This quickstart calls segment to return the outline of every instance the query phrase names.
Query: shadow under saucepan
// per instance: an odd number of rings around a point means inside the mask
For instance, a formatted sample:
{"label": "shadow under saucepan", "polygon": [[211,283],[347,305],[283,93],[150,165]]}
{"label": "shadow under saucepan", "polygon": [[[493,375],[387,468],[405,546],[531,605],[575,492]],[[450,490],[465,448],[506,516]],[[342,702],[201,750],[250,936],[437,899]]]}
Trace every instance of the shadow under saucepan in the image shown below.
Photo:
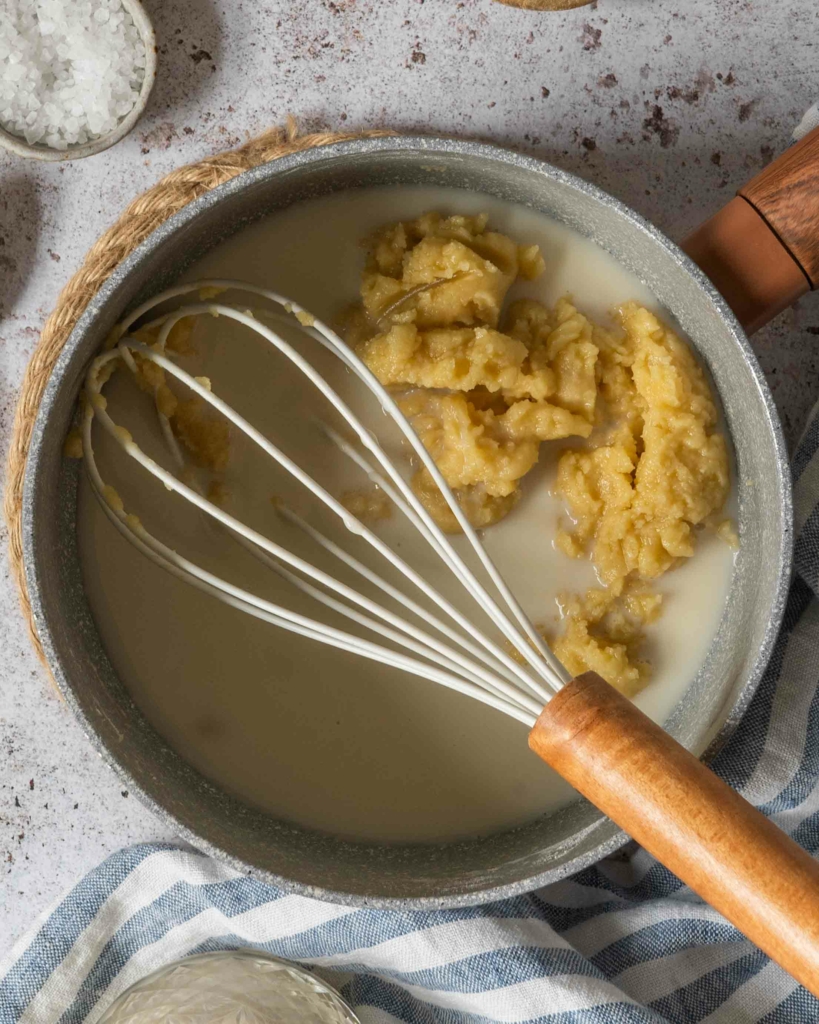
{"label": "shadow under saucepan", "polygon": [[28,278],[35,259],[40,223],[40,205],[36,183],[32,177],[18,169],[19,161],[14,160],[14,165],[3,166],[0,162],[0,325],[8,318]]}

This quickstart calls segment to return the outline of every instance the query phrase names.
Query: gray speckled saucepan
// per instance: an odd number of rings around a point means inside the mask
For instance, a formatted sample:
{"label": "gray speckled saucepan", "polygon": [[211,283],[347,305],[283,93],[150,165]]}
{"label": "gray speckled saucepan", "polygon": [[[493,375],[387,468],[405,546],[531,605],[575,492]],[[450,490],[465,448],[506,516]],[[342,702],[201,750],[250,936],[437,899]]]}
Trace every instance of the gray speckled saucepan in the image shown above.
{"label": "gray speckled saucepan", "polygon": [[343,189],[392,184],[455,186],[523,204],[563,222],[603,247],[646,284],[676,319],[708,367],[720,397],[736,454],[738,514],[741,541],[730,596],[708,657],[666,724],[667,731],[695,753],[711,756],[733,730],[752,697],[770,655],[783,613],[791,560],[791,494],[786,453],[774,405],[755,356],[732,312],[697,267],[653,226],[597,188],[537,160],[488,145],[435,138],[407,137],[353,141],[294,154],[246,173],[196,200],[160,227],[121,264],[89,306],[70,337],[49,381],[37,418],[28,462],[23,514],[26,575],[36,625],[55,678],[98,752],[119,774],[127,786],[181,836],[211,854],[266,881],[318,898],[358,905],[432,908],[474,904],[531,890],[582,869],[622,845],[626,835],[585,800],[511,831],[461,843],[389,846],[344,841],[278,820],[227,795],[188,765],[149,725],[115,674],[103,648],[83,591],[75,535],[77,462],[62,458],[62,448],[87,364],[125,311],[173,281],[184,267],[248,223],[297,201]]}

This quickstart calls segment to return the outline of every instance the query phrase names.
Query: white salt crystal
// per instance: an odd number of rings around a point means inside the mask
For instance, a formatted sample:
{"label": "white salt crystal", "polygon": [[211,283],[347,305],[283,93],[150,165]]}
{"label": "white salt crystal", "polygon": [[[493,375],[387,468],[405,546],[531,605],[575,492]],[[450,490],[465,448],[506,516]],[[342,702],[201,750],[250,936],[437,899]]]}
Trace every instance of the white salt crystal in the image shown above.
{"label": "white salt crystal", "polygon": [[134,108],[144,76],[145,48],[132,19],[118,0],[0,0],[0,122],[7,131],[60,150],[106,135]]}

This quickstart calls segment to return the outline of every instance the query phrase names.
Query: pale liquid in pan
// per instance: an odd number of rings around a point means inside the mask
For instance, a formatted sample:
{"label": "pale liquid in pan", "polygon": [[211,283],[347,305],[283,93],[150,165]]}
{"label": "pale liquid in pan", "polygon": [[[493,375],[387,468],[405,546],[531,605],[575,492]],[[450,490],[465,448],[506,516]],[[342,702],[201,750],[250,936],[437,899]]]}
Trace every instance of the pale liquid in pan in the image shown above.
{"label": "pale liquid in pan", "polygon": [[[446,840],[483,835],[524,823],[575,799],[573,791],[527,749],[525,726],[460,694],[281,631],[222,604],[162,572],[118,535],[99,508],[83,472],[78,522],[80,549],[88,598],[112,663],[147,718],[181,755],[222,788],[278,817],[353,839],[398,842]],[[582,311],[605,324],[610,307],[631,297],[657,308],[647,289],[596,246],[532,210],[459,190],[403,187],[350,192],[304,203],[247,228],[218,247],[186,274],[188,279],[229,276],[286,293],[328,321],[356,297],[363,254],[358,242],[372,227],[432,210],[490,214],[490,225],[521,243],[539,243],[546,259],[546,275],[512,292],[552,302],[569,291]],[[337,421],[312,386],[263,340],[228,320],[206,317],[195,334],[200,355],[182,364],[211,378],[216,391],[337,495],[368,483],[316,430],[311,415]],[[658,583],[666,597],[663,617],[650,628],[646,653],[654,666],[653,680],[635,702],[659,723],[668,718],[702,663],[726,602],[733,564],[732,551],[713,535],[700,534],[697,556]],[[591,566],[555,551],[552,542],[562,506],[549,492],[560,445],[545,443],[538,468],[524,481],[524,497],[507,519],[485,532],[485,545],[534,622],[555,625],[558,592],[582,592],[595,582]],[[330,614],[279,581],[181,499],[173,496],[122,455],[98,428],[94,441],[103,478],[116,486],[126,505],[165,542],[250,590],[320,618]],[[229,511],[339,576],[341,568],[274,516],[269,497],[279,495],[370,564],[381,568],[360,540],[347,533],[236,433],[227,477]],[[397,511],[375,530],[484,628],[487,622]],[[157,459],[162,456],[152,405],[120,372],[108,387],[109,409]],[[360,386],[330,356],[313,359],[361,415],[389,441],[390,426]],[[261,304],[256,299],[226,296],[242,306]],[[313,358],[318,347],[307,341],[305,351]]]}

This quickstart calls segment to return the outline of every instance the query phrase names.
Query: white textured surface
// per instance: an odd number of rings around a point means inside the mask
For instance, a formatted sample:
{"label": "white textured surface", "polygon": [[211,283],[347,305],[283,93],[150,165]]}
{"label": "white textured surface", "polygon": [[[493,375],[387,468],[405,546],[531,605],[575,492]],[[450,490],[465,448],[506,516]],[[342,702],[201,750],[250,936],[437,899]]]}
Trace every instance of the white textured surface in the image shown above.
{"label": "white textured surface", "polygon": [[[44,318],[90,244],[131,198],[173,167],[231,145],[293,113],[303,128],[383,126],[470,134],[516,145],[599,184],[679,239],[784,146],[806,107],[814,100],[819,8],[802,0],[686,0],[601,0],[590,7],[554,14],[520,11],[481,0],[146,0],[160,44],[158,79],[148,110],[132,135],[110,151],[78,163],[42,166],[0,154],[0,454],[5,455],[17,389]],[[30,649],[4,562],[0,608],[0,951],[72,881],[121,844],[165,836],[162,827],[130,798],[94,753],[54,693]],[[814,295],[755,338],[792,442],[819,391],[819,303]]]}

